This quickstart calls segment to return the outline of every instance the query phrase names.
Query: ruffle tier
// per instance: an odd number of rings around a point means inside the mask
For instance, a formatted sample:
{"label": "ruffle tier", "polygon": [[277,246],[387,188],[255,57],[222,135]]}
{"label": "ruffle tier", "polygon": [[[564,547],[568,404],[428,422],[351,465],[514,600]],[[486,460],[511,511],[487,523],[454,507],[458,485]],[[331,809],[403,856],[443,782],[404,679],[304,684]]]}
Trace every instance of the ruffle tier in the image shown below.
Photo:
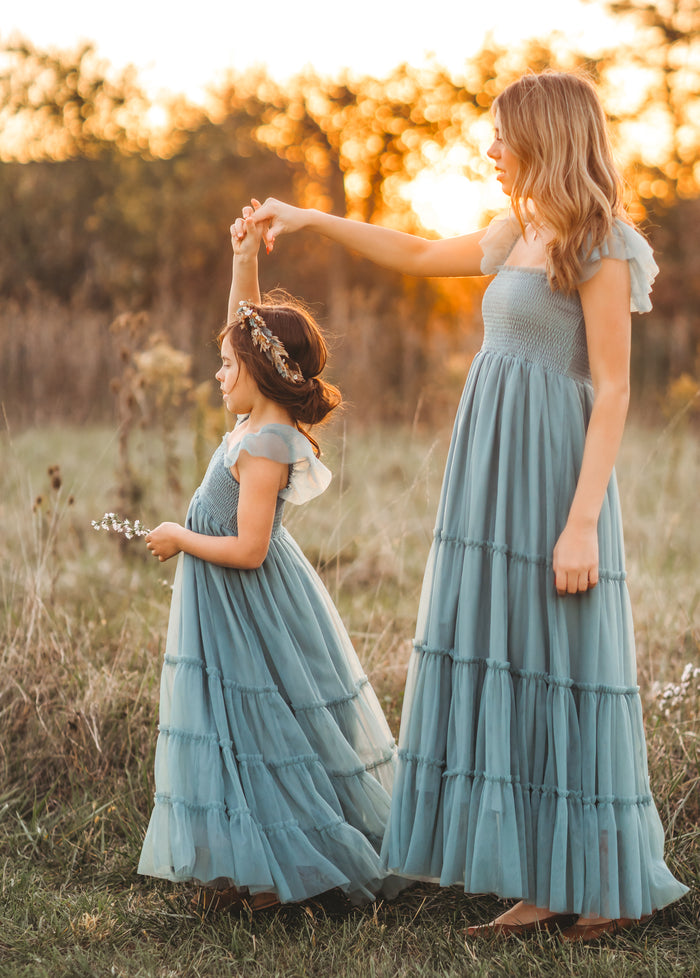
{"label": "ruffle tier", "polygon": [[[138,871],[174,880],[225,881],[251,893],[274,890],[282,902],[301,900],[338,886],[355,902],[394,892],[401,884],[387,879],[378,854],[388,815],[395,760],[395,745],[378,702],[327,592],[286,529],[275,530],[264,566],[252,571],[226,570],[188,556],[182,557],[176,576],[161,686],[160,727],[156,751],[156,799]],[[192,503],[187,523],[200,532],[220,532],[208,513],[205,493]]]}
{"label": "ruffle tier", "polygon": [[391,817],[383,854],[389,868],[411,877],[464,886],[465,891],[527,900],[557,912],[639,918],[688,892],[671,874],[663,860],[663,831],[649,788],[638,689],[576,684],[570,680],[511,668],[505,661],[461,658],[448,651],[417,647],[412,658],[407,685],[408,729],[402,735]]}
{"label": "ruffle tier", "polygon": [[577,482],[592,397],[590,386],[534,363],[485,351],[475,359],[460,406],[448,458],[432,548],[428,560],[404,702],[396,780],[382,858],[393,872],[536,903],[558,912],[637,918],[680,897],[687,889],[675,880],[663,861],[663,830],[650,793],[618,497],[614,476],[609,485],[599,522],[600,583],[587,594],[561,598],[555,592],[551,556]]}
{"label": "ruffle tier", "polygon": [[[391,744],[370,763],[362,763],[340,729],[366,725],[372,708],[359,688],[343,702],[304,709],[299,724],[274,686],[245,687],[192,659],[167,657],[163,677],[162,714],[179,717],[186,727],[161,722],[156,753],[156,797],[139,871],[175,880],[194,879],[205,883],[225,879],[252,892],[275,890],[282,902],[299,900],[334,887],[341,887],[352,900],[372,899],[380,889],[384,875],[377,856],[388,812],[388,796],[375,774],[387,776],[393,765]],[[220,735],[225,724],[229,736]]]}

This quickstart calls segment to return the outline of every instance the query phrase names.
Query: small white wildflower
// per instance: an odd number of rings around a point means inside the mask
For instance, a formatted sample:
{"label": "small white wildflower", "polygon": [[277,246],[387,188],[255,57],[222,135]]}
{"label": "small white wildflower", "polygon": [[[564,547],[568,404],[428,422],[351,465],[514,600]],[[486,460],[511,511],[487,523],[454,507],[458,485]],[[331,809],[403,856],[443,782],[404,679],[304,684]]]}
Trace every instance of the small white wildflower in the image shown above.
{"label": "small white wildflower", "polygon": [[656,698],[661,715],[670,720],[680,721],[687,717],[695,714],[700,704],[700,667],[687,663],[684,667],[681,675],[680,682],[671,682],[657,688],[656,693]]}
{"label": "small white wildflower", "polygon": [[125,535],[128,540],[141,536],[146,536],[151,531],[139,520],[131,521],[127,519],[120,518],[116,513],[105,513],[103,517],[100,521],[91,521],[92,527],[96,530],[111,530]]}

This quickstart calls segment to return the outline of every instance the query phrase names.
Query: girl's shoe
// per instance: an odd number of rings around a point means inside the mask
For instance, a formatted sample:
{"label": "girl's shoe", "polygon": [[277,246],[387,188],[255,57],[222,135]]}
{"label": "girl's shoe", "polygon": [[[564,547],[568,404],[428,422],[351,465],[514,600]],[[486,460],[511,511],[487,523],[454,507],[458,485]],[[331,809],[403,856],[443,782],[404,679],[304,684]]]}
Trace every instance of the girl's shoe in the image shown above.
{"label": "girl's shoe", "polygon": [[196,911],[211,912],[239,907],[243,909],[245,897],[234,886],[223,889],[209,888],[200,888],[192,899],[191,904]]}
{"label": "girl's shoe", "polygon": [[273,907],[279,905],[279,900],[275,892],[263,892],[253,895],[243,894],[234,886],[225,889],[205,888],[200,888],[192,899],[191,904],[195,910],[203,912],[215,912],[223,910],[235,910],[252,912]]}
{"label": "girl's shoe", "polygon": [[250,896],[244,898],[244,905],[254,912],[260,910],[275,907],[280,905],[279,899],[276,893],[272,892],[263,892]]}

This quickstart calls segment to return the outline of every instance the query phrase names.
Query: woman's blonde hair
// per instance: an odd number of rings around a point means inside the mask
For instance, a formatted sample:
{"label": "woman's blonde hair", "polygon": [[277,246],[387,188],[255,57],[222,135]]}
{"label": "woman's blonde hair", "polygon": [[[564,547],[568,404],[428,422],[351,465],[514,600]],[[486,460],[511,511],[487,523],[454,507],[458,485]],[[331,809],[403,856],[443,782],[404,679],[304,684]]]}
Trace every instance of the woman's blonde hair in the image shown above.
{"label": "woman's blonde hair", "polygon": [[604,112],[593,85],[580,75],[552,71],[524,76],[507,87],[494,102],[494,113],[498,110],[501,138],[520,163],[511,194],[513,209],[523,229],[532,216],[531,207],[535,207],[538,220],[553,232],[553,239],[547,246],[546,265],[550,286],[565,293],[572,293],[579,283],[582,261],[610,234],[615,217],[628,221],[622,202],[622,181],[613,159]]}

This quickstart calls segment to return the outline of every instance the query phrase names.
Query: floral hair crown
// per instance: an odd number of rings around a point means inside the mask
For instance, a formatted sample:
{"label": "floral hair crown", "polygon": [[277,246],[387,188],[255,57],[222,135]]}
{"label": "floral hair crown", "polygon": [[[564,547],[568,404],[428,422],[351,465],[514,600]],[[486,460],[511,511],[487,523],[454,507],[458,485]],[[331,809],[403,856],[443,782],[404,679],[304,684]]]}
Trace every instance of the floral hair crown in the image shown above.
{"label": "floral hair crown", "polygon": [[253,344],[259,348],[273,365],[278,373],[285,379],[296,384],[304,383],[304,378],[297,364],[292,361],[286,349],[280,339],[272,333],[262,317],[246,300],[241,300],[239,304],[237,324],[240,328],[248,328]]}

